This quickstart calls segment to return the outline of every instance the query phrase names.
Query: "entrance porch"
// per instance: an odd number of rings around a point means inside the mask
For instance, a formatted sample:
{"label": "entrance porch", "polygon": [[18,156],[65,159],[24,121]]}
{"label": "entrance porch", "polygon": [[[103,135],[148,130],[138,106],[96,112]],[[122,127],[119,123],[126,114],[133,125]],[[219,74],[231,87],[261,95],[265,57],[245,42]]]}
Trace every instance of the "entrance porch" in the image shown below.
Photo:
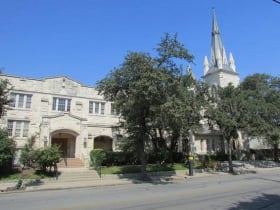
{"label": "entrance porch", "polygon": [[60,130],[53,132],[51,136],[51,144],[54,145],[58,145],[62,154],[62,159],[58,165],[59,168],[72,167],[70,168],[77,167],[84,167],[84,165],[82,161],[77,157],[76,150],[77,140],[78,133],[74,132],[70,130]]}

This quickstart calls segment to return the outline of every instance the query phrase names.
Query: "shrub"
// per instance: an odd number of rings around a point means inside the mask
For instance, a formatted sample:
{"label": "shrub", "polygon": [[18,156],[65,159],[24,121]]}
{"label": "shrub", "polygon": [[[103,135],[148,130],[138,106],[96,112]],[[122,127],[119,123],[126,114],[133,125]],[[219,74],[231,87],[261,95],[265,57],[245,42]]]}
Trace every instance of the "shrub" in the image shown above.
{"label": "shrub", "polygon": [[24,168],[26,165],[27,167],[36,168],[37,166],[37,164],[36,163],[39,157],[39,151],[38,151],[33,148],[35,141],[36,136],[32,136],[32,137],[28,139],[26,145],[25,143],[23,150],[22,148],[21,154],[19,160],[20,163],[23,164]]}
{"label": "shrub", "polygon": [[15,144],[13,140],[8,138],[8,134],[7,130],[3,129],[0,129],[0,171],[3,172],[9,172],[12,170],[12,166],[15,153],[15,148],[16,148]]}
{"label": "shrub", "polygon": [[219,151],[221,152],[217,152],[216,155],[215,160],[218,161],[228,161],[228,155],[223,151]]}
{"label": "shrub", "polygon": [[113,166],[124,165],[128,163],[127,157],[127,153],[123,152],[117,152],[107,151],[106,154],[106,158],[103,163],[105,165],[109,166]]}
{"label": "shrub", "polygon": [[154,152],[148,153],[147,158],[147,162],[151,164],[156,163],[166,163],[171,161],[169,161],[170,159],[170,153],[166,150],[161,150],[157,152]]}
{"label": "shrub", "polygon": [[62,156],[61,152],[59,148],[59,146],[55,145],[44,148],[45,149],[39,150],[38,159],[36,160],[42,170],[47,171],[47,168],[50,168],[56,166],[56,165],[60,160]]}
{"label": "shrub", "polygon": [[106,159],[106,151],[102,149],[93,149],[90,153],[90,165],[95,167],[96,168],[102,165],[104,160]]}

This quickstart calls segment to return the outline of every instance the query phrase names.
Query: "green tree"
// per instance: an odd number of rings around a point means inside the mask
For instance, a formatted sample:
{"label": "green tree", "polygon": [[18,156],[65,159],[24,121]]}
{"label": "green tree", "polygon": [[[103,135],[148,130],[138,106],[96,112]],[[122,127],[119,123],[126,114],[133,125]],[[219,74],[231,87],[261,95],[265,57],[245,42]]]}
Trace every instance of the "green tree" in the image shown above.
{"label": "green tree", "polygon": [[244,107],[244,98],[241,91],[239,87],[235,88],[232,84],[227,85],[229,86],[223,88],[219,87],[218,90],[217,98],[215,98],[212,104],[208,108],[205,113],[205,116],[208,118],[210,126],[214,130],[216,126],[218,126],[216,129],[220,132],[227,143],[227,150],[229,166],[229,172],[233,174],[232,153],[233,145],[233,141],[239,137],[239,131],[244,130],[245,126],[246,113]]}
{"label": "green tree", "polygon": [[14,157],[15,153],[15,149],[16,147],[14,141],[8,137],[8,133],[6,129],[0,129],[0,169],[1,173],[7,172],[11,171]]}
{"label": "green tree", "polygon": [[271,76],[266,74],[255,74],[245,78],[241,85],[242,91],[246,94],[244,94],[247,104],[246,103],[248,120],[247,126],[248,125],[247,129],[250,136],[257,136],[266,140],[266,144],[270,145],[274,150],[274,160],[279,162],[279,154],[278,154],[280,139],[280,78]]}
{"label": "green tree", "polygon": [[[169,106],[165,103],[171,103],[178,93],[182,76],[182,68],[180,64],[193,61],[193,56],[189,54],[187,49],[177,40],[177,35],[172,36],[166,34],[156,49],[158,56],[153,58],[149,53],[131,52],[127,54],[120,68],[114,70],[105,78],[98,82],[97,89],[104,95],[106,99],[114,102],[116,108],[119,110],[123,120],[123,125],[127,133],[127,140],[133,143],[135,150],[138,154],[141,162],[143,175],[146,175],[146,154],[153,138],[158,137],[158,132],[161,138],[163,138],[162,134],[171,124],[167,119],[178,117],[179,113],[169,116],[165,115]],[[181,128],[175,135],[180,135]]]}
{"label": "green tree", "polygon": [[39,167],[46,172],[47,172],[48,167],[50,169],[53,167],[55,167],[62,157],[61,150],[60,152],[59,146],[55,145],[50,146],[48,147],[36,149],[34,148],[34,144],[36,139],[36,135],[33,135],[31,138],[30,137],[22,150],[21,155],[19,161],[25,166],[32,167],[30,168],[35,168]]}
{"label": "green tree", "polygon": [[52,167],[56,167],[56,164],[61,161],[59,160],[63,157],[62,156],[59,146],[55,145],[51,145],[53,146],[49,146],[42,149],[39,149],[39,153],[38,158],[36,161],[42,170],[47,171],[48,169],[48,167],[50,171]]}
{"label": "green tree", "polygon": [[[13,140],[8,138],[8,134],[7,130],[3,129],[0,129],[0,167],[1,171],[8,171],[12,169],[12,162],[14,158],[15,152],[15,144]],[[8,104],[10,101],[8,97],[9,93],[9,87],[8,89],[9,84],[8,80],[6,80],[0,79],[0,119],[5,113]],[[0,69],[0,73],[1,75],[1,71]]]}
{"label": "green tree", "polygon": [[35,139],[36,141],[36,136],[34,135],[26,141],[28,142],[26,143],[21,151],[21,154],[19,160],[20,163],[23,164],[24,168],[26,165],[27,167],[36,168],[37,166],[37,161],[39,153],[38,152],[34,147]]}
{"label": "green tree", "polygon": [[[10,102],[9,97],[9,84],[8,80],[6,80],[0,79],[0,117],[2,117],[6,110],[7,106]],[[1,74],[1,69],[0,71],[0,76]]]}

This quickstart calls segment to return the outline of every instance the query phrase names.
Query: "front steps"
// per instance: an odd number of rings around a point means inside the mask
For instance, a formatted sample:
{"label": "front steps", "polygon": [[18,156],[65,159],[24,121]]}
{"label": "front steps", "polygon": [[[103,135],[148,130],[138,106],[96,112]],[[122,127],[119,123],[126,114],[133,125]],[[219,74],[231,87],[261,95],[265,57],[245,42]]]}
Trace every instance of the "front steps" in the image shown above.
{"label": "front steps", "polygon": [[84,164],[83,163],[80,159],[76,158],[63,158],[57,165],[58,169],[63,168],[84,168]]}
{"label": "front steps", "polygon": [[63,168],[59,170],[58,169],[59,174],[58,176],[58,180],[61,182],[78,182],[95,180],[100,178],[95,170],[90,170],[86,168]]}

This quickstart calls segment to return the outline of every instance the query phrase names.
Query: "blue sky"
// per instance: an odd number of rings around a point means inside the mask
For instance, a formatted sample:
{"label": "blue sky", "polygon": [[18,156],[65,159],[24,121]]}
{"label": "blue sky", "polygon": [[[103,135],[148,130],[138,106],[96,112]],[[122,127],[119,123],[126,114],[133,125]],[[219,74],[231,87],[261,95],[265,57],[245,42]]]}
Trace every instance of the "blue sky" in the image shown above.
{"label": "blue sky", "polygon": [[4,74],[35,78],[40,78],[64,75],[86,85],[93,85],[99,80],[103,78],[113,69],[121,64],[128,51],[152,52],[166,32],[173,34],[178,32],[178,39],[188,48],[189,52],[195,56],[194,64],[191,66],[196,77],[200,79],[203,74],[203,60],[205,55],[210,56],[212,7],[215,7],[219,27],[227,55],[232,51],[241,80],[254,73],[267,73],[279,77],[280,61],[280,6],[271,0],[0,0],[0,66]]}

